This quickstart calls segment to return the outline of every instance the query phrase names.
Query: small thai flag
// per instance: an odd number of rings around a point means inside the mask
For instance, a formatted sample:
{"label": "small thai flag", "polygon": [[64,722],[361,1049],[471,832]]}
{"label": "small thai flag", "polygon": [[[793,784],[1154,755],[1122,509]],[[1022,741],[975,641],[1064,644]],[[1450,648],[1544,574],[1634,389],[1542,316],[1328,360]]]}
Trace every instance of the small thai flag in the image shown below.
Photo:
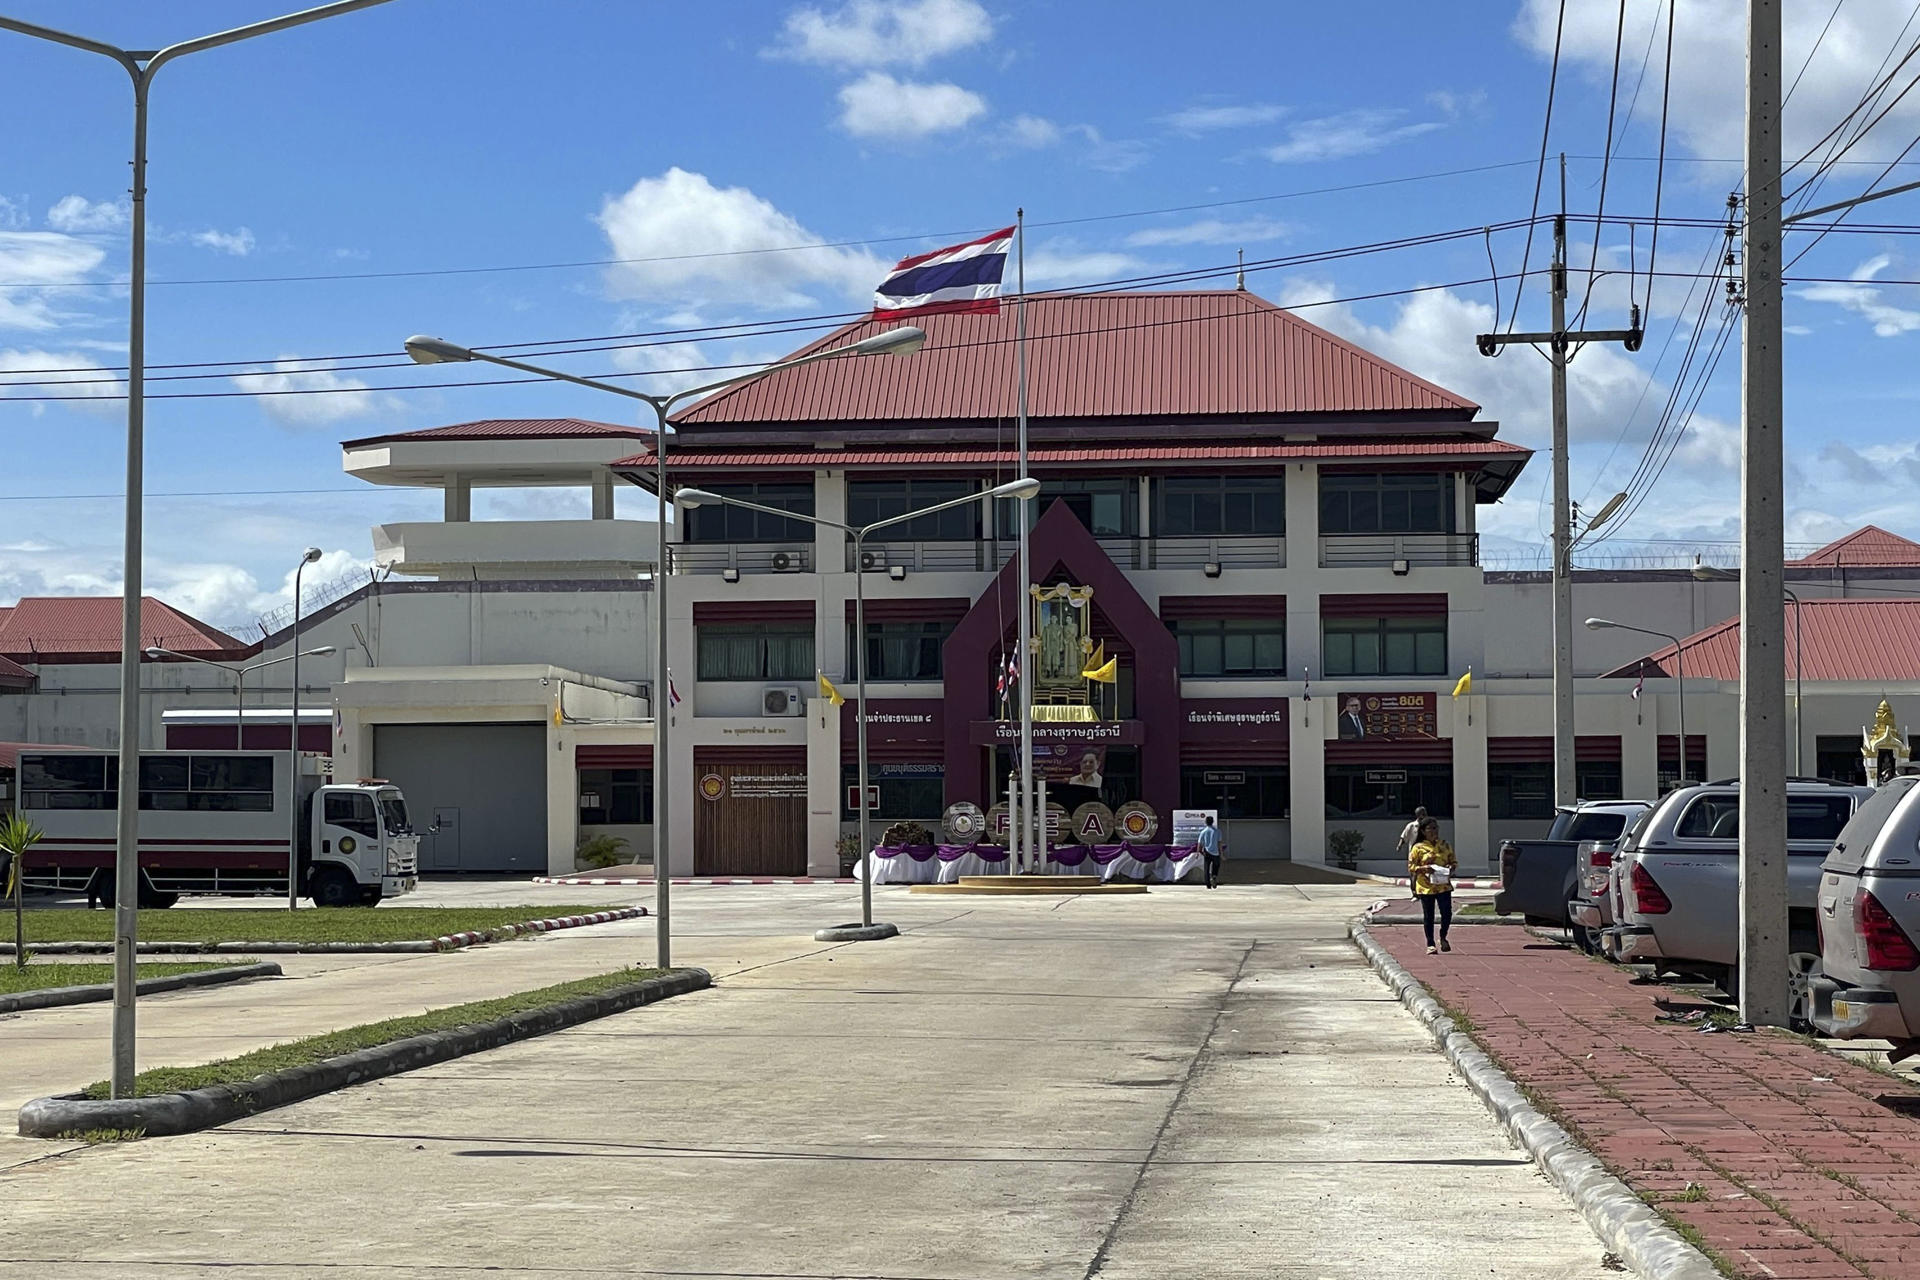
{"label": "small thai flag", "polygon": [[673,680],[670,668],[667,673],[668,694],[670,707],[676,707],[681,703],[682,699]]}
{"label": "small thai flag", "polygon": [[1635,685],[1630,692],[1630,697],[1637,702],[1641,696],[1644,684],[1644,673],[1636,681]]}
{"label": "small thai flag", "polygon": [[1006,670],[1006,681],[1009,686],[1017,684],[1020,678],[1020,665],[1017,655],[1010,655],[1007,661]]}
{"label": "small thai flag", "polygon": [[1002,281],[1015,228],[1010,226],[962,244],[904,258],[877,288],[872,319],[892,319],[937,312],[965,312],[998,314]]}

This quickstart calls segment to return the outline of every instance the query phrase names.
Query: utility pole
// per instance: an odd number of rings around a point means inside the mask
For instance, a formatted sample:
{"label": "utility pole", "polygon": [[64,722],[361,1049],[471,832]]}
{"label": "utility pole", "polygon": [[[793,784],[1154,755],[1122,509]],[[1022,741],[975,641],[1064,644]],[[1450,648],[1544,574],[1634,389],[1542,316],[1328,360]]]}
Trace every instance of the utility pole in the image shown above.
{"label": "utility pole", "polygon": [[1788,940],[1784,618],[1783,370],[1781,155],[1781,0],[1750,0],[1747,67],[1746,194],[1742,265],[1745,300],[1742,379],[1741,768],[1739,831],[1739,1018],[1749,1026],[1787,1026],[1789,1019],[1787,975]]}
{"label": "utility pole", "polygon": [[1554,795],[1556,805],[1572,805],[1577,799],[1575,764],[1574,703],[1572,650],[1574,618],[1571,570],[1573,539],[1568,450],[1569,435],[1566,374],[1570,343],[1621,341],[1627,351],[1638,351],[1643,337],[1637,303],[1633,306],[1632,327],[1622,330],[1568,331],[1566,327],[1567,267],[1565,193],[1566,166],[1564,152],[1559,159],[1562,209],[1553,222],[1554,248],[1550,278],[1551,332],[1478,334],[1475,345],[1483,356],[1494,357],[1504,345],[1546,343],[1551,367],[1553,528],[1552,536]]}

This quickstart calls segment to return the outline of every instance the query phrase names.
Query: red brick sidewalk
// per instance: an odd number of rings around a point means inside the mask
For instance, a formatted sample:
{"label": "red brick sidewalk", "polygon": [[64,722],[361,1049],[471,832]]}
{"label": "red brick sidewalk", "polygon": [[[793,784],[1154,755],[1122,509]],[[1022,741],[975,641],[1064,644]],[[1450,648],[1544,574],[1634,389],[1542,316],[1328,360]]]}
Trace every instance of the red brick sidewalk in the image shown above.
{"label": "red brick sidewalk", "polygon": [[[1510,929],[1455,929],[1453,953],[1427,957],[1419,928],[1397,925],[1375,929],[1374,937],[1439,999],[1471,1020],[1470,1033],[1534,1098],[1630,1186],[1686,1227],[1742,1277],[1778,1277],[1782,1280],[1920,1280],[1920,1081],[1897,1079],[1845,1061],[1785,1033],[1702,1033],[1693,1027],[1656,1023],[1654,1000],[1665,988],[1635,983],[1633,973]],[[1914,1109],[1903,1115],[1878,1100]]]}

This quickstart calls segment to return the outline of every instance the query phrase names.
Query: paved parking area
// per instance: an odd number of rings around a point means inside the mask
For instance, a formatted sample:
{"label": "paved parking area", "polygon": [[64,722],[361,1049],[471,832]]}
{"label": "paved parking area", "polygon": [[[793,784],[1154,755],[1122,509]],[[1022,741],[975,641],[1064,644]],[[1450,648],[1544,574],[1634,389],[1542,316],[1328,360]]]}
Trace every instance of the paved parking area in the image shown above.
{"label": "paved parking area", "polygon": [[[0,1171],[0,1277],[443,1277],[488,1276],[863,1277],[910,1280],[1022,1277],[1604,1277],[1601,1247],[1571,1208],[1506,1139],[1344,937],[1345,921],[1370,898],[1358,887],[1173,888],[1134,898],[955,900],[882,892],[879,912],[906,932],[882,944],[815,944],[803,930],[851,917],[846,886],[691,889],[677,901],[680,959],[716,969],[716,989],[501,1050],[324,1097],[192,1137],[48,1153]],[[651,922],[637,921],[608,933],[644,962]],[[492,950],[530,956],[590,930]]]}
{"label": "paved parking area", "polygon": [[1695,1027],[1657,1023],[1654,999],[1665,991],[1625,970],[1511,928],[1473,927],[1453,930],[1454,952],[1428,957],[1417,925],[1379,928],[1374,935],[1443,1002],[1467,1015],[1479,1043],[1622,1178],[1726,1258],[1740,1276],[1833,1280],[1920,1280],[1920,1078],[1878,1072],[1783,1033],[1703,1033]]}

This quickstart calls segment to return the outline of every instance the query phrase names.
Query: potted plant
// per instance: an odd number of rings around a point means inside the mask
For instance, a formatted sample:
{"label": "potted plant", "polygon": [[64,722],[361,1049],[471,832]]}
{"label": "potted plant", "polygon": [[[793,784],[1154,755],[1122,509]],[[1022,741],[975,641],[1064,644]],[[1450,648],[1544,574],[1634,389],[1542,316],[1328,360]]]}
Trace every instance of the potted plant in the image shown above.
{"label": "potted plant", "polygon": [[1329,859],[1332,866],[1347,870],[1357,870],[1357,863],[1364,846],[1364,833],[1355,829],[1337,829],[1328,832],[1327,839]]}

